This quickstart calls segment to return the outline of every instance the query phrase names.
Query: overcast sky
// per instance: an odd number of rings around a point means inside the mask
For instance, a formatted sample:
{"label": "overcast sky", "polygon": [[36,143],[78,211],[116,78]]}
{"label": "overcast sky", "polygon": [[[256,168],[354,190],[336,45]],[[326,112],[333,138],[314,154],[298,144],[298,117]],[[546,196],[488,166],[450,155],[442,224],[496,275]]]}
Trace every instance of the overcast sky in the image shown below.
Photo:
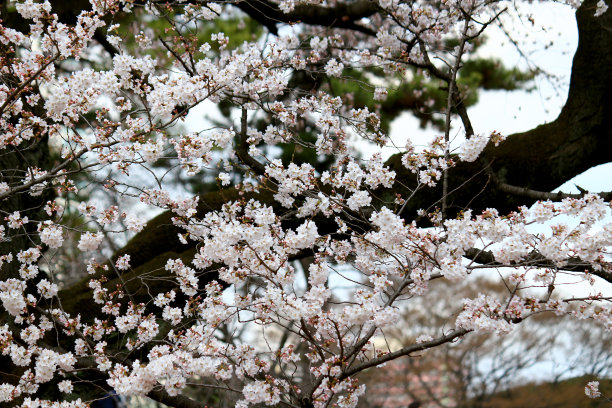
{"label": "overcast sky", "polygon": [[[481,91],[479,103],[468,110],[476,133],[489,133],[494,130],[506,135],[531,129],[541,124],[552,121],[557,117],[566,100],[569,83],[573,55],[577,46],[578,38],[574,10],[568,6],[557,3],[533,3],[521,5],[524,12],[533,14],[534,25],[526,17],[518,18],[512,10],[504,22],[504,27],[515,35],[514,40],[520,42],[522,53],[528,57],[528,62],[507,39],[500,29],[492,26],[487,29],[488,42],[478,51],[484,56],[493,56],[501,59],[507,67],[524,67],[536,65],[555,78],[540,77],[533,82],[533,91]],[[574,184],[593,192],[612,190],[612,164],[608,164],[595,167],[561,186],[561,191],[579,193]],[[426,131],[419,129],[418,121],[406,113],[392,124],[392,137],[401,146],[408,135],[415,144],[423,144],[438,132],[430,129]],[[454,147],[460,143],[461,136],[456,134]]]}

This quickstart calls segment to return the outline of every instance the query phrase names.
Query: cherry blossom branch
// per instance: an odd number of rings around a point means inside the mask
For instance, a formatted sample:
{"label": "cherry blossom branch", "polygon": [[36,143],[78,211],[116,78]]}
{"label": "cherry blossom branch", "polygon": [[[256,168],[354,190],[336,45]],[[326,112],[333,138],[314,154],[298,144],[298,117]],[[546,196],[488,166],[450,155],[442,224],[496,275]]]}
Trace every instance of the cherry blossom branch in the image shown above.
{"label": "cherry blossom branch", "polygon": [[612,282],[612,264],[606,263],[602,266],[606,269],[596,269],[591,263],[583,261],[578,258],[569,258],[563,264],[559,265],[543,256],[535,251],[531,252],[523,261],[517,262],[513,262],[509,265],[498,262],[492,252],[474,248],[467,250],[464,256],[473,261],[483,265],[499,267],[510,266],[538,267],[545,268],[557,268],[561,270],[572,272],[586,272],[599,277],[609,282]]}
{"label": "cherry blossom branch", "polygon": [[587,302],[587,303],[595,301],[612,301],[612,297],[594,296],[591,296],[587,297],[576,297],[564,299],[561,301],[567,303],[574,302]]}
{"label": "cherry blossom branch", "polygon": [[[0,202],[11,195],[28,190],[33,186],[37,184],[43,183],[54,178],[63,176],[64,173],[57,174],[60,172],[92,149],[87,148],[83,148],[56,166],[47,173],[37,178],[33,178],[29,181],[19,186],[12,188],[4,193],[0,193]],[[118,143],[118,141],[114,141],[108,143],[96,145],[95,147],[110,147]],[[79,172],[88,168],[97,166],[97,163],[93,163],[85,166],[80,166]]]}
{"label": "cherry blossom branch", "polygon": [[[511,185],[502,181],[493,171],[489,164],[485,168],[487,174],[498,188],[502,191],[511,194],[530,198],[536,200],[545,200],[560,201],[567,198],[571,198],[578,199],[583,197],[589,192],[585,191],[577,194],[559,192],[555,193],[535,190],[530,188]],[[605,200],[608,201],[612,200],[612,192],[599,192],[595,193]]]}
{"label": "cherry blossom branch", "polygon": [[12,93],[7,96],[5,101],[0,107],[0,115],[2,115],[8,105],[12,103],[14,99],[18,96],[21,91],[40,76],[40,74],[60,57],[59,53],[52,57],[27,79],[20,84]]}
{"label": "cherry blossom branch", "polygon": [[241,122],[240,139],[236,153],[239,159],[257,174],[262,176],[266,174],[265,166],[251,156],[248,151],[248,142],[247,131],[248,127],[247,116],[247,109],[242,107]]}
{"label": "cherry blossom branch", "polygon": [[193,77],[196,74],[176,52],[172,47],[170,47],[164,39],[160,36],[159,39],[162,44],[175,58],[181,65],[189,75]]}
{"label": "cherry blossom branch", "polygon": [[369,368],[385,363],[403,356],[406,356],[419,351],[423,351],[452,341],[463,336],[472,331],[468,329],[459,329],[451,332],[436,339],[405,347],[401,349],[367,361],[358,365],[345,369],[340,377],[342,379],[347,378]]}
{"label": "cherry blossom branch", "polygon": [[[469,12],[464,12],[464,16],[465,20],[457,53],[455,56],[455,62],[451,69],[450,76],[450,80],[448,86],[448,90],[446,111],[445,120],[445,130],[444,137],[445,143],[444,154],[446,162],[448,163],[450,156],[450,138],[451,122],[452,108],[456,98],[459,99],[459,95],[455,98],[457,73],[458,73],[467,40],[467,33],[470,27],[471,11]],[[449,185],[448,176],[448,168],[443,169],[442,204],[442,216],[445,217],[447,211],[448,189]],[[464,112],[465,117],[468,119],[467,112]]]}

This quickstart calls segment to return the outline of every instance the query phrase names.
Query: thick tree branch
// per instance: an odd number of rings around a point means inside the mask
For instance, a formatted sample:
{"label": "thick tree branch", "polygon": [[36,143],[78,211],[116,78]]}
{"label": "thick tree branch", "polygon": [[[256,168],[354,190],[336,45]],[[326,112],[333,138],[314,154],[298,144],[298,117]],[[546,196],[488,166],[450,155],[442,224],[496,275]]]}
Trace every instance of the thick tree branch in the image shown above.
{"label": "thick tree branch", "polygon": [[243,108],[241,116],[241,128],[239,138],[239,144],[236,153],[239,159],[252,170],[259,175],[265,175],[265,166],[259,162],[249,154],[248,148],[247,127],[248,127],[247,120],[247,109]]}
{"label": "thick tree branch", "polygon": [[176,396],[170,396],[164,389],[160,389],[151,391],[147,396],[150,398],[167,406],[177,408],[205,408],[208,406],[204,404],[180,394]]}
{"label": "thick tree branch", "polygon": [[360,0],[348,3],[339,3],[333,7],[328,7],[308,5],[297,5],[294,10],[288,13],[284,13],[279,9],[277,5],[266,0],[247,0],[237,2],[236,6],[255,20],[268,28],[272,34],[277,34],[276,23],[295,23],[300,22],[312,25],[349,29],[371,35],[375,35],[375,32],[369,28],[355,23],[363,18],[367,18],[377,12],[379,9],[375,2],[370,0]]}
{"label": "thick tree branch", "polygon": [[[502,191],[513,195],[526,197],[535,200],[544,200],[559,201],[566,198],[570,198],[579,199],[589,192],[585,191],[578,194],[573,194],[560,192],[554,193],[534,190],[524,187],[513,186],[502,181],[492,172],[487,165],[487,173],[498,188]],[[597,194],[606,201],[612,200],[612,192],[598,192]]]}

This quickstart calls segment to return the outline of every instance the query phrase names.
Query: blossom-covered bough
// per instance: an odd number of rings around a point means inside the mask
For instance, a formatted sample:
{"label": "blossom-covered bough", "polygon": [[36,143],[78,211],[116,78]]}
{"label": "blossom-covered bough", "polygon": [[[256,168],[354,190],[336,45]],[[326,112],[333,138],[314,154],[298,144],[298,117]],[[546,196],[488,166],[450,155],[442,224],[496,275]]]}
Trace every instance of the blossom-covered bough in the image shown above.
{"label": "blossom-covered bough", "polygon": [[[366,388],[357,377],[360,372],[480,332],[506,333],[532,315],[548,312],[590,319],[610,328],[610,292],[578,296],[559,288],[569,274],[572,282],[612,281],[610,193],[569,195],[548,192],[592,166],[608,162],[612,141],[611,69],[612,65],[612,16],[605,1],[586,0],[576,11],[580,40],[574,59],[567,103],[556,120],[519,135],[475,134],[468,113],[470,87],[460,78],[481,35],[514,5],[497,1],[246,1],[234,2],[102,0],[59,2],[3,1],[0,31],[0,241],[0,402],[22,407],[84,406],[112,390],[122,395],[144,395],[172,407],[204,407],[192,396],[195,388],[235,400],[238,408],[257,404],[311,407],[354,407]],[[427,298],[429,288],[439,280],[462,281],[477,271],[506,285],[505,296],[483,292],[460,303],[447,325],[427,329],[410,344],[385,344],[385,329],[396,325],[413,298]],[[422,151],[409,143],[384,161],[381,148],[388,143],[388,118],[413,107],[421,119],[438,125],[441,135]],[[189,197],[168,174],[204,176],[217,173],[218,188]],[[212,126],[187,115],[203,102],[229,110],[233,123]],[[225,22],[245,23],[263,26],[238,44],[219,28]],[[70,258],[81,260],[82,280],[61,280]],[[458,130],[467,138],[456,150],[449,141]],[[313,152],[314,161],[292,159],[303,150]],[[284,156],[273,146],[293,146],[295,155]],[[120,248],[116,238],[127,231],[134,236]],[[348,83],[360,92],[345,93],[337,88]],[[370,143],[366,152],[356,149],[358,140]],[[151,209],[165,210],[147,223]],[[171,162],[172,171],[160,167],[159,162]],[[413,88],[417,77],[424,78],[420,88]]]}

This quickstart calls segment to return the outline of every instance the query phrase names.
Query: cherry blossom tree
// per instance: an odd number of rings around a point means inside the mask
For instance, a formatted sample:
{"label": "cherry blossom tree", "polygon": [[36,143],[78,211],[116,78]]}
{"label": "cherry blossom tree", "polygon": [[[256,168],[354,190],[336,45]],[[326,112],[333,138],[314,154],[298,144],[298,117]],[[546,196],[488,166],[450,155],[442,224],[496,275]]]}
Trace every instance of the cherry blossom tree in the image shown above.
{"label": "cherry blossom tree", "polygon": [[[475,133],[467,107],[474,103],[477,89],[495,80],[499,88],[512,88],[537,74],[488,65],[474,53],[488,31],[516,7],[513,3],[487,0],[415,1],[380,0],[322,1],[269,0],[230,2],[107,0],[63,2],[6,0],[2,3],[0,111],[0,313],[0,402],[23,407],[82,407],[113,391],[126,396],[145,396],[172,407],[205,407],[194,391],[231,397],[235,406],[355,407],[366,389],[356,376],[389,362],[480,333],[506,334],[544,311],[596,322],[610,330],[610,294],[595,289],[585,297],[559,288],[561,282],[612,282],[610,192],[551,193],[557,186],[593,166],[608,162],[612,139],[611,109],[612,15],[605,0],[568,4],[575,7],[580,40],[574,59],[567,102],[556,120],[521,134]],[[385,332],[393,328],[414,303],[436,308],[429,288],[443,281],[459,284],[475,273],[487,273],[505,285],[504,294],[483,290],[461,302],[447,326],[424,331],[402,347],[384,341]],[[389,121],[408,108],[441,134],[422,150],[409,142],[399,147],[389,135]],[[193,192],[174,182],[176,177],[206,178],[213,174],[218,188]],[[196,121],[190,112],[217,105],[229,121]],[[84,279],[63,279],[67,263],[80,266]],[[383,146],[394,145],[395,155],[383,159]],[[589,397],[598,395],[595,382],[589,384]],[[466,140],[453,145],[455,132]]]}

